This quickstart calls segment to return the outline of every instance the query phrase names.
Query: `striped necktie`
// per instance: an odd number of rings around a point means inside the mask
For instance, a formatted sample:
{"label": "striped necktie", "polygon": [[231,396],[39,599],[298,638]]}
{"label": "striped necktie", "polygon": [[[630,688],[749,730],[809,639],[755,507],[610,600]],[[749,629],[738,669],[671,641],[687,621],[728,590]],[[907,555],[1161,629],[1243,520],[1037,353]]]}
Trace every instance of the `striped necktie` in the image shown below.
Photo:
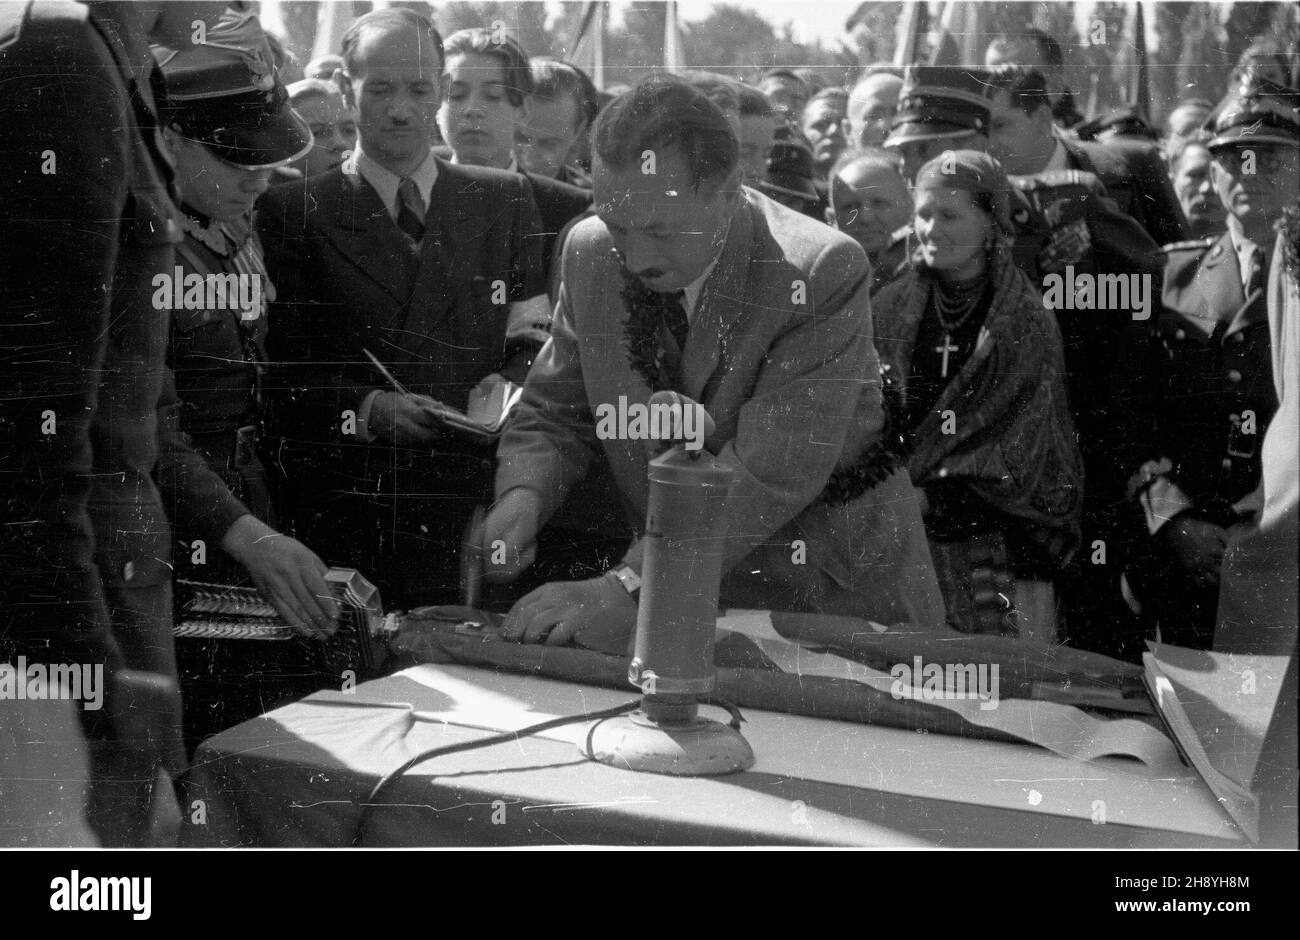
{"label": "striped necktie", "polygon": [[418,243],[424,235],[425,206],[414,181],[408,178],[402,178],[398,187],[398,205],[397,226],[414,241]]}

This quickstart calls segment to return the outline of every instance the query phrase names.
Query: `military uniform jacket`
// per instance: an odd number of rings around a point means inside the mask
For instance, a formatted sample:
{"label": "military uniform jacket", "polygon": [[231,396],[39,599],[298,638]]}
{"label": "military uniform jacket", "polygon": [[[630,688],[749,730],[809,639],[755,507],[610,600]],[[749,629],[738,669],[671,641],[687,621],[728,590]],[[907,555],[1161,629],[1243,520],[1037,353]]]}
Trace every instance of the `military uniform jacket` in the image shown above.
{"label": "military uniform jacket", "polygon": [[1073,168],[1096,175],[1122,212],[1133,218],[1150,236],[1158,246],[1180,241],[1186,237],[1186,223],[1166,168],[1157,148],[1152,143],[1135,140],[1114,140],[1103,143],[1081,141],[1061,134],[1061,139]]}
{"label": "military uniform jacket", "polygon": [[[176,249],[175,268],[181,279],[231,274],[242,278],[244,286],[227,302],[200,305],[184,304],[171,311],[172,326],[168,360],[175,378],[181,429],[212,471],[260,520],[276,525],[266,473],[257,454],[256,443],[267,360],[265,350],[269,301],[274,298],[274,287],[266,276],[260,241],[245,221],[230,224],[209,222],[188,214],[181,222],[186,235]],[[192,515],[190,502],[207,494],[188,492],[166,475],[161,480],[175,518],[186,520]],[[186,546],[200,533],[185,531],[178,525],[177,539]],[[205,581],[216,577],[188,569],[183,575]],[[257,295],[252,295],[251,279],[259,285]],[[254,303],[246,309],[239,305],[247,298]],[[237,579],[241,571],[228,576]]]}
{"label": "military uniform jacket", "polygon": [[1162,311],[1150,324],[1135,324],[1124,344],[1117,374],[1117,394],[1125,410],[1121,474],[1133,475],[1145,461],[1166,457],[1174,464],[1169,478],[1192,501],[1194,514],[1224,526],[1235,520],[1232,504],[1253,492],[1260,479],[1263,434],[1277,407],[1270,355],[1269,329],[1264,291],[1256,290],[1246,297],[1230,234],[1167,246]]}
{"label": "military uniform jacket", "polygon": [[[1147,298],[1154,309],[1163,259],[1157,245],[1133,219],[1121,212],[1096,176],[1075,169],[1010,178],[1017,198],[1012,201],[1012,219],[1017,231],[1013,251],[1017,264],[1041,292],[1049,275],[1072,278],[1114,274],[1146,276]],[[1106,450],[1114,423],[1107,415],[1111,392],[1109,377],[1119,339],[1133,318],[1131,309],[1075,310],[1061,308],[1053,310],[1063,341],[1070,398],[1083,453],[1091,468],[1093,455]],[[1100,495],[1099,480],[1089,480],[1090,495]]]}
{"label": "military uniform jacket", "polygon": [[[164,363],[168,332],[167,315],[152,306],[154,275],[172,269],[174,243],[181,239],[154,102],[162,81],[130,9],[101,19],[82,4],[0,6],[0,112],[10,139],[30,141],[31,147],[0,147],[0,172],[8,185],[0,208],[0,345],[8,361],[0,372],[0,465],[5,479],[0,554],[6,566],[0,633],[32,655],[173,674],[170,603],[171,526],[151,473],[165,465],[183,485],[204,489],[207,530],[219,535],[244,511],[186,444],[178,429],[171,375]],[[42,172],[48,150],[57,172]]]}

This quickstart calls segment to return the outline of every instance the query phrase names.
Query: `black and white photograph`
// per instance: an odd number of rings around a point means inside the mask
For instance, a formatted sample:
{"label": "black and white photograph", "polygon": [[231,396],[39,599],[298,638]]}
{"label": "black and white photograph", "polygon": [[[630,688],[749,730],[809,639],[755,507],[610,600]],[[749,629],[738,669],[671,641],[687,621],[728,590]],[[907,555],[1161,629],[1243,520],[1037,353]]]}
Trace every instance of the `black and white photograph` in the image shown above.
{"label": "black and white photograph", "polygon": [[[1233,853],[1297,848],[1297,637],[1300,621],[1300,2],[647,0],[478,2],[0,0],[0,865],[54,864],[22,906],[150,919],[150,879],[111,879],[110,858],[173,866],[161,849],[232,872],[249,849],[330,849],[319,869],[357,849],[973,849],[1084,853],[1103,873],[1079,888],[1100,911],[1249,913],[1253,885]],[[1175,865],[1130,850],[1229,850]]]}

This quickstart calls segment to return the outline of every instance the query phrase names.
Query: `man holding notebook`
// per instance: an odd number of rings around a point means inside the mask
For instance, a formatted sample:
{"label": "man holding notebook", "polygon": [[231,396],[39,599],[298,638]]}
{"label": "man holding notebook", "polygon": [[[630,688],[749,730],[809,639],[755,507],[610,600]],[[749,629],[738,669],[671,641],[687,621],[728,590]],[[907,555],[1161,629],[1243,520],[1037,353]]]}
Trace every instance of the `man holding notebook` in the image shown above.
{"label": "man holding notebook", "polygon": [[343,39],[340,84],[347,102],[359,115],[359,147],[342,166],[316,177],[275,188],[263,198],[260,222],[270,276],[276,287],[268,347],[279,374],[270,381],[274,427],[281,438],[278,467],[285,475],[286,512],[298,533],[330,564],[359,568],[378,584],[388,605],[408,606],[454,599],[460,538],[471,508],[488,494],[491,448],[442,421],[431,401],[466,412],[475,389],[485,384],[498,393],[502,377],[520,383],[547,334],[549,311],[534,205],[520,176],[502,171],[448,164],[430,152],[442,93],[444,63],[441,40],[428,18],[403,8],[370,13],[357,20]]}

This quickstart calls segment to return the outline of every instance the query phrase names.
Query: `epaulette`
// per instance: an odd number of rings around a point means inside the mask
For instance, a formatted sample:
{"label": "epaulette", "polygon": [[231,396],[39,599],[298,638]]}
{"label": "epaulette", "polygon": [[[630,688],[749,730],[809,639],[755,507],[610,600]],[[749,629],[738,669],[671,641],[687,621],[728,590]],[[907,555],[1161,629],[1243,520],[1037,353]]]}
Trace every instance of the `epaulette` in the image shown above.
{"label": "epaulette", "polygon": [[1161,252],[1172,252],[1176,251],[1207,248],[1217,241],[1219,236],[1209,236],[1204,238],[1180,241],[1167,244],[1161,247]]}
{"label": "epaulette", "polygon": [[1010,177],[1014,185],[1023,190],[1028,190],[1046,187],[1051,188],[1070,185],[1082,186],[1092,188],[1099,182],[1096,175],[1087,171],[1076,169],[1063,169],[1029,175],[1015,176]]}

